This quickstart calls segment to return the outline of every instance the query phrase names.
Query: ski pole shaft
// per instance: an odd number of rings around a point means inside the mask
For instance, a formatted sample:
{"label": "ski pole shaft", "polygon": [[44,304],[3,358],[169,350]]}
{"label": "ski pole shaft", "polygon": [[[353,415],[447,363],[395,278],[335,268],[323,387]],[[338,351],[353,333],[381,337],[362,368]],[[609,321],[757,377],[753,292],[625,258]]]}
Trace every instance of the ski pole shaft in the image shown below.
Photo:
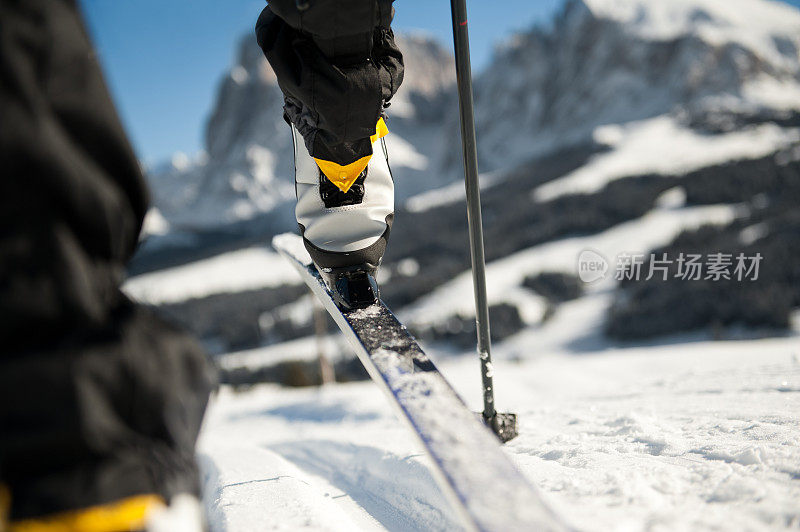
{"label": "ski pole shaft", "polygon": [[460,116],[469,230],[476,311],[477,347],[481,363],[481,371],[483,388],[484,418],[488,420],[495,417],[494,395],[491,362],[490,328],[485,273],[485,263],[477,157],[471,70],[467,23],[467,14],[465,0],[451,0],[451,7]]}

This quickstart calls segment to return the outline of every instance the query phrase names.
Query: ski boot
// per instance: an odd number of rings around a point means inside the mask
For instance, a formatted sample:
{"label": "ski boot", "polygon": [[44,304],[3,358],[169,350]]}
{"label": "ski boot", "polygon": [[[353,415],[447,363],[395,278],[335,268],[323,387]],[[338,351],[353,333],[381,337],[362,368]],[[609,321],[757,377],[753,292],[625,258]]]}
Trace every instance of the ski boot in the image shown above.
{"label": "ski boot", "polygon": [[305,246],[336,302],[343,311],[372,305],[380,298],[376,275],[385,250],[393,218],[394,194],[393,182],[383,137],[387,132],[382,118],[372,139],[373,154],[350,165],[343,166],[311,157],[299,132],[292,125],[295,159],[295,179],[297,202],[295,213]]}

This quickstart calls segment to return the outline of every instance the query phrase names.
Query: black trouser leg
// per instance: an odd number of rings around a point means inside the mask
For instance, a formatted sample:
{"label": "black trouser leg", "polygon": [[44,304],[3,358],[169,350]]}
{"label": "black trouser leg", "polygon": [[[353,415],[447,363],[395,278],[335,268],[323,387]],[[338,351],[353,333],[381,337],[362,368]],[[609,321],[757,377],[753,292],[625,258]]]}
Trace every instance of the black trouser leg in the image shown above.
{"label": "black trouser leg", "polygon": [[376,134],[376,124],[387,104],[403,81],[403,61],[390,26],[393,15],[392,0],[314,0],[306,10],[298,10],[296,0],[272,0],[262,13],[256,27],[258,41],[275,73],[286,98],[285,114],[303,136],[306,146],[313,157],[345,165],[373,153],[369,136]]}

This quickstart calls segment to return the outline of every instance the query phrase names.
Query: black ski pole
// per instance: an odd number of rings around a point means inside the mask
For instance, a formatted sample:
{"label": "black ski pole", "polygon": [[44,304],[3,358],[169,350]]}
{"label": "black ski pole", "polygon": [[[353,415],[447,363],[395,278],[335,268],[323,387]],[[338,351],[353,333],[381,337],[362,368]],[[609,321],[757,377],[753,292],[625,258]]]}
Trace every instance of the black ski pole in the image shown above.
{"label": "black ski pole", "polygon": [[497,414],[494,402],[493,375],[491,360],[490,328],[485,275],[485,262],[477,158],[471,69],[465,0],[451,0],[451,7],[459,104],[468,219],[476,312],[477,340],[477,348],[480,359],[483,390],[484,420],[504,442],[509,440],[517,435],[515,414]]}

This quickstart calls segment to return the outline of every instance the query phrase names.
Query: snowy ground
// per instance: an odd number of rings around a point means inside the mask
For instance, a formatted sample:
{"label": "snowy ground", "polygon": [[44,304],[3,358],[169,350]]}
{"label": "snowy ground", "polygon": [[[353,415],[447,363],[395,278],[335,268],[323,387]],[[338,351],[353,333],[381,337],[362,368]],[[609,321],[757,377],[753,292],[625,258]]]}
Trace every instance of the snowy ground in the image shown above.
{"label": "snowy ground", "polygon": [[[499,362],[496,369],[499,404],[521,415],[521,434],[505,450],[567,520],[582,530],[760,530],[800,527],[800,344],[796,338],[771,340],[689,343],[646,348],[617,349],[590,356],[554,354],[519,362]],[[314,389],[288,389],[265,385],[240,394],[224,388],[212,404],[200,444],[213,530],[239,531],[273,529],[354,530],[456,530],[456,520],[436,486],[419,449],[375,385],[365,382]],[[443,371],[472,406],[477,408],[479,380],[475,361],[449,358],[441,364]]]}

